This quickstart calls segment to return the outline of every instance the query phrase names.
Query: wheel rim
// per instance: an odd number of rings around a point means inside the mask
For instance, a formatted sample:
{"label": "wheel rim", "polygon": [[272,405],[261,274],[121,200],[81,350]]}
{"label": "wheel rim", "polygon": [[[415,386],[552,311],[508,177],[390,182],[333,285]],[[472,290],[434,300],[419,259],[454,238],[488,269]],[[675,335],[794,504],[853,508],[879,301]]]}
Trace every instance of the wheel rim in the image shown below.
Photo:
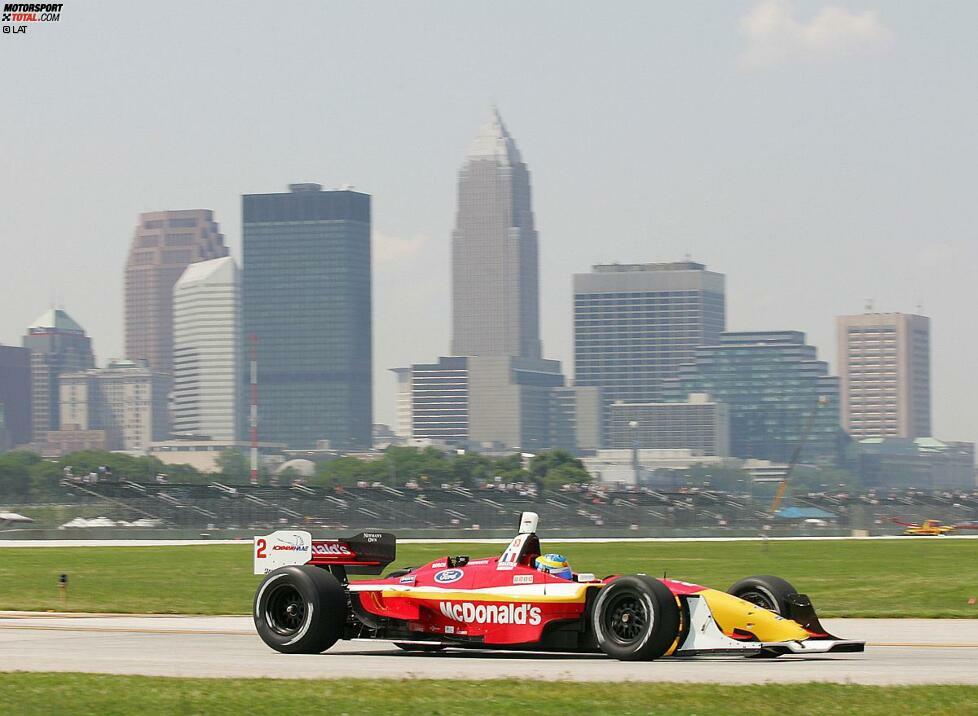
{"label": "wheel rim", "polygon": [[751,588],[737,595],[741,599],[755,605],[773,612],[780,614],[780,611],[772,596],[764,591],[757,588]]}
{"label": "wheel rim", "polygon": [[639,641],[651,626],[653,619],[652,615],[644,599],[637,593],[628,591],[612,598],[605,611],[604,621],[605,631],[616,643],[627,645]]}
{"label": "wheel rim", "polygon": [[268,625],[272,630],[284,636],[290,636],[296,634],[303,625],[306,615],[306,604],[298,590],[292,584],[284,584],[274,587],[268,597],[265,608],[265,618]]}

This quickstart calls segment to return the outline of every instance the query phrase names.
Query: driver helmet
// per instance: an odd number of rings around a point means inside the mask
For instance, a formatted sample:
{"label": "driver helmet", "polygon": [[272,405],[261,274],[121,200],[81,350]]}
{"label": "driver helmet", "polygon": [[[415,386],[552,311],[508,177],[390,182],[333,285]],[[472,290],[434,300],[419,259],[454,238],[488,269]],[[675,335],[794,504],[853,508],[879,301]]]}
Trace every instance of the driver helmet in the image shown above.
{"label": "driver helmet", "polygon": [[540,571],[545,572],[557,577],[570,580],[574,577],[570,566],[566,558],[562,555],[554,553],[549,553],[539,556],[535,561],[535,567]]}

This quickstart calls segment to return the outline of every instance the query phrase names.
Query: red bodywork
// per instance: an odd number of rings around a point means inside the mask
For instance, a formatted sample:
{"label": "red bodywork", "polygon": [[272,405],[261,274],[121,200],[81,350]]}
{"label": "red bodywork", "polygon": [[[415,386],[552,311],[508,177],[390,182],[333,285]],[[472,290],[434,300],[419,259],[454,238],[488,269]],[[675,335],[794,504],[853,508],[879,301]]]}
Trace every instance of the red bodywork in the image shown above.
{"label": "red bodywork", "polygon": [[[476,559],[455,567],[449,567],[449,558],[440,559],[413,570],[409,574],[382,579],[352,581],[349,586],[351,597],[359,608],[373,616],[406,621],[410,631],[437,636],[479,637],[486,644],[516,644],[538,642],[548,625],[558,622],[581,620],[587,608],[588,590],[595,591],[615,577],[578,582],[557,577],[530,567],[534,555],[529,554],[517,564],[500,566],[501,558]],[[690,594],[705,590],[701,586],[670,580],[662,580],[676,594]]]}

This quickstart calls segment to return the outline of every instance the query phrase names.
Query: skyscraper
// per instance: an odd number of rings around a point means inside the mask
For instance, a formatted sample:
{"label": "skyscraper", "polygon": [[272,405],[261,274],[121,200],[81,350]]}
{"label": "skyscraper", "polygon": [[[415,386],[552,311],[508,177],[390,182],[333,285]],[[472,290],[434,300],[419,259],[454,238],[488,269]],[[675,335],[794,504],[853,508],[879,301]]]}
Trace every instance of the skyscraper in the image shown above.
{"label": "skyscraper", "polygon": [[838,367],[840,378],[843,424],[854,439],[895,437],[910,438],[931,437],[930,336],[930,320],[924,316],[896,313],[869,313],[860,315],[838,316],[837,324]]}
{"label": "skyscraper", "polygon": [[399,382],[399,410],[411,424],[412,436],[495,449],[540,450],[555,447],[592,447],[598,419],[587,410],[596,398],[593,389],[578,395],[576,388],[566,386],[559,362],[543,359],[539,333],[537,233],[533,221],[529,172],[496,110],[471,146],[459,174],[456,225],[452,239],[453,329],[451,347],[453,356],[396,370]]}
{"label": "skyscraper", "polygon": [[816,347],[805,344],[805,334],[797,331],[723,332],[717,343],[696,348],[691,362],[680,366],[676,377],[664,382],[665,398],[671,402],[684,402],[691,393],[710,393],[715,400],[729,405],[730,437],[730,452],[732,456],[787,462],[799,445],[804,444],[801,461],[832,464],[837,462],[842,435],[839,418],[839,384],[837,378],[828,374],[827,364],[817,358]]}
{"label": "skyscraper", "polygon": [[28,443],[31,439],[31,367],[29,350],[20,347],[0,345],[0,451],[15,445]]}
{"label": "skyscraper", "polygon": [[32,437],[33,442],[42,441],[46,432],[60,430],[60,376],[65,372],[94,368],[94,357],[90,339],[86,336],[83,328],[62,309],[50,309],[43,314],[28,328],[23,340],[23,346],[31,351]]}
{"label": "skyscraper", "polygon": [[237,408],[238,393],[239,361],[242,349],[239,315],[239,284],[238,271],[233,259],[228,256],[190,264],[174,286],[173,431],[208,436],[214,440],[234,441],[239,432],[236,426],[239,415]]}
{"label": "skyscraper", "polygon": [[492,114],[471,146],[459,174],[456,222],[452,238],[452,354],[459,356],[513,356],[541,358],[541,348],[539,326],[538,245],[531,203],[530,174],[498,112],[494,108]]}
{"label": "skyscraper", "polygon": [[[294,448],[315,448],[317,441],[327,441],[331,447],[341,449],[370,447],[372,429],[371,196],[350,190],[324,191],[319,184],[291,184],[288,193],[245,195],[243,199],[243,238],[242,307],[244,341],[254,340],[257,349],[259,438],[264,442],[286,443]],[[238,409],[245,414],[250,403],[244,397]],[[242,370],[243,386],[249,381]]]}
{"label": "skyscraper", "polygon": [[707,270],[703,264],[687,261],[669,263],[595,265],[590,273],[574,275],[574,314],[575,384],[582,386],[600,386],[606,401],[654,403],[662,399],[662,381],[674,377],[679,365],[691,361],[698,346],[716,344],[725,327],[724,275]]}
{"label": "skyscraper", "polygon": [[153,371],[172,375],[173,333],[173,287],[187,266],[193,262],[226,256],[228,249],[210,210],[182,210],[145,213],[140,215],[128,256],[125,271],[125,346],[127,359],[145,360]]}

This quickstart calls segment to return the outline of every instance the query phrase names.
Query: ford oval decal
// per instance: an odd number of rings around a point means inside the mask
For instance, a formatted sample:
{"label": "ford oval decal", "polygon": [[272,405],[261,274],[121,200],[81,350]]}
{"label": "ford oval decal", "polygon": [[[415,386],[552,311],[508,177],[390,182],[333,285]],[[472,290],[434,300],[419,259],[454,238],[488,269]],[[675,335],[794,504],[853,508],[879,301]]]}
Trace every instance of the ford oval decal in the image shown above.
{"label": "ford oval decal", "polygon": [[453,583],[458,581],[465,575],[462,569],[453,568],[451,569],[444,569],[435,574],[434,579],[437,583],[446,584]]}

